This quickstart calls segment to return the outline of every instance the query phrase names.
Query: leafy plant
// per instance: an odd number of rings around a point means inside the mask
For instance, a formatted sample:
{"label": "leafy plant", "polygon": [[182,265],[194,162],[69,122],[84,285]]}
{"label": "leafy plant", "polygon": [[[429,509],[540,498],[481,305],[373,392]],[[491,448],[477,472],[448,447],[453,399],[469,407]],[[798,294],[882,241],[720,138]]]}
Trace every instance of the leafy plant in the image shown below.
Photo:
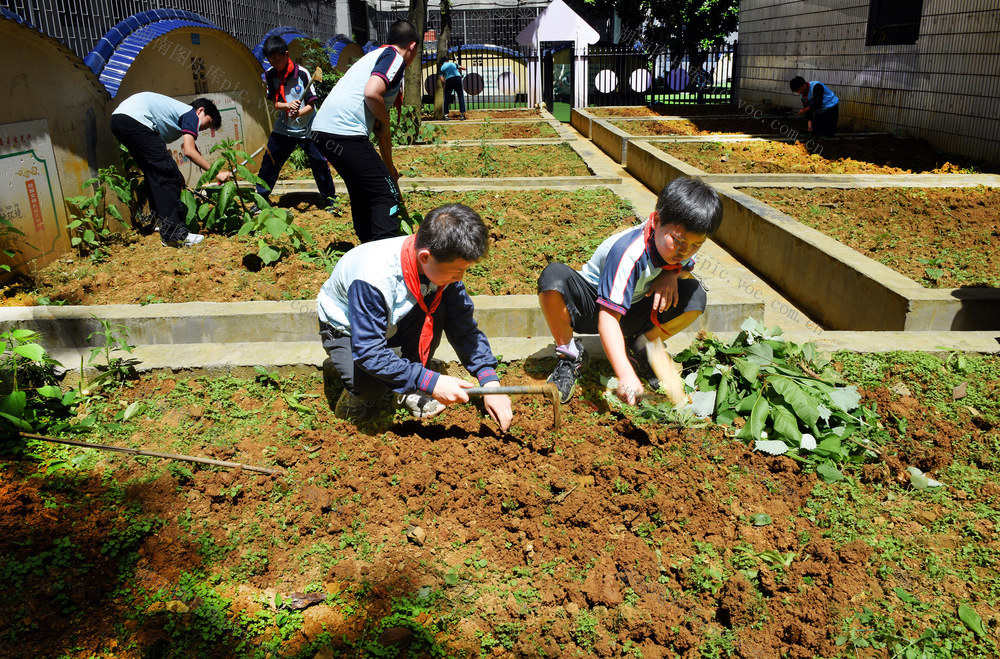
{"label": "leafy plant", "polygon": [[[19,237],[24,237],[25,234],[11,223],[9,219],[0,213],[0,252],[9,258],[13,258],[21,251],[12,247],[11,243]],[[9,265],[0,263],[0,271],[4,271],[9,272],[11,269]]]}
{"label": "leafy plant", "polygon": [[[28,329],[12,329],[0,334],[3,349],[0,353],[0,384],[5,395],[0,400],[0,433],[7,438],[14,438],[18,432],[42,432],[53,424],[65,419],[72,413],[77,401],[76,392],[72,391],[65,394],[55,385],[54,368],[62,365],[49,356],[38,342],[40,335]],[[18,445],[9,448],[20,450]]]}
{"label": "leafy plant", "polygon": [[752,318],[744,322],[738,335],[727,345],[710,335],[695,342],[676,357],[689,373],[684,380],[690,389],[702,392],[714,392],[712,415],[717,423],[737,427],[735,436],[758,450],[775,455],[784,454],[795,459],[812,462],[825,480],[837,480],[842,477],[835,465],[842,462],[861,462],[878,454],[865,432],[878,425],[875,410],[860,407],[860,396],[856,387],[845,385],[838,374],[810,342],[800,346],[782,339],[780,327],[768,329]]}
{"label": "leafy plant", "polygon": [[[100,344],[91,348],[88,363],[91,367],[97,363],[98,375],[86,385],[87,390],[102,386],[107,383],[112,383],[119,386],[126,381],[136,376],[134,367],[136,360],[112,355],[115,351],[119,351],[129,354],[133,353],[135,346],[129,343],[130,333],[128,327],[122,324],[112,324],[109,320],[99,318],[95,315],[91,314],[93,318],[99,322],[103,329],[88,334],[88,341],[92,341],[96,336],[103,339]],[[81,366],[81,390],[83,380],[82,376],[83,370]]]}
{"label": "leafy plant", "polygon": [[489,142],[496,137],[498,131],[489,119],[486,119],[480,129],[480,136],[479,150],[477,156],[479,164],[477,172],[477,176],[484,178],[492,176],[499,172],[499,166],[496,155],[497,149]]}

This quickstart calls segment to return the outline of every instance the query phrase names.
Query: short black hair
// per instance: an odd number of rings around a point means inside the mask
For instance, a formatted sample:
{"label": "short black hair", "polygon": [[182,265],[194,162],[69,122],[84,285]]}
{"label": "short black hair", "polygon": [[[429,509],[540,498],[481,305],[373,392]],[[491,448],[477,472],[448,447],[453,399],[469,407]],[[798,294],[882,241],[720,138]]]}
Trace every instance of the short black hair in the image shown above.
{"label": "short black hair", "polygon": [[221,127],[221,115],[217,107],[214,102],[206,98],[200,98],[191,102],[191,106],[196,109],[200,108],[204,108],[205,114],[211,118],[213,128],[217,130]]}
{"label": "short black hair", "polygon": [[404,48],[408,48],[410,44],[418,41],[418,37],[416,29],[412,23],[406,20],[398,20],[391,25],[388,31],[387,44],[397,46]]}
{"label": "short black hair", "polygon": [[797,75],[790,80],[789,84],[792,92],[796,92],[800,89],[802,85],[806,84],[806,80],[801,76]]}
{"label": "short black hair", "polygon": [[443,263],[461,259],[471,262],[477,262],[484,258],[488,250],[489,232],[484,222],[474,210],[462,204],[448,204],[429,211],[419,226],[415,241],[418,249],[427,248],[436,260]]}
{"label": "short black hair", "polygon": [[721,224],[723,212],[722,203],[716,191],[704,183],[694,179],[681,177],[673,180],[665,186],[658,198],[656,208],[660,224],[676,224],[682,226],[686,231],[703,235],[712,235]]}
{"label": "short black hair", "polygon": [[263,54],[266,57],[282,54],[288,51],[288,45],[282,37],[275,35],[271,35],[266,38],[263,45]]}

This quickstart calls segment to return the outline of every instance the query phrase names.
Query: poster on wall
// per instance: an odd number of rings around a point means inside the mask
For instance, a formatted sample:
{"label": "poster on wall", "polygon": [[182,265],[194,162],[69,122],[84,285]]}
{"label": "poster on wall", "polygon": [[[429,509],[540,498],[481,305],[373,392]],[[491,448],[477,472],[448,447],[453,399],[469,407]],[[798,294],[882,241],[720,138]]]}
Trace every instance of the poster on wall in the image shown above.
{"label": "poster on wall", "polygon": [[[219,109],[222,120],[220,130],[207,130],[199,132],[196,143],[199,150],[210,164],[220,156],[219,152],[211,153],[211,148],[225,140],[236,140],[243,142],[236,148],[251,154],[265,145],[246,144],[244,136],[244,111],[240,102],[225,94],[210,93],[177,97],[178,100],[189,103],[197,98],[207,98],[214,102]],[[197,186],[198,181],[204,172],[184,155],[181,149],[182,138],[168,144],[169,150],[189,186],[193,188]]]}
{"label": "poster on wall", "polygon": [[23,232],[24,236],[11,235],[0,226],[0,249],[16,250],[14,256],[0,255],[0,261],[15,270],[38,257],[52,253],[66,230],[67,218],[46,119],[0,124],[0,189],[4,190],[0,198],[0,214],[16,229]]}

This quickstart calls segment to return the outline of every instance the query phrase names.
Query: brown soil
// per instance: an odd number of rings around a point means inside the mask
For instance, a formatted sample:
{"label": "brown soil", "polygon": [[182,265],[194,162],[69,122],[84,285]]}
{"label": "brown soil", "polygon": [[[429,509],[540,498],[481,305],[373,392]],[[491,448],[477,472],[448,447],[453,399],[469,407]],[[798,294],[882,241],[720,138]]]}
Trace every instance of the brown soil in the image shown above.
{"label": "brown soil", "polygon": [[[274,596],[318,583],[330,600],[306,611],[302,625],[273,656],[292,656],[327,626],[330,656],[339,656],[338,644],[358,638],[389,613],[391,599],[443,588],[452,624],[437,639],[451,648],[448,656],[466,656],[487,636],[514,631],[507,657],[619,656],[626,641],[646,658],[715,656],[812,658],[842,656],[834,642],[844,617],[902,588],[923,598],[927,585],[900,563],[876,574],[880,559],[869,544],[831,540],[830,511],[802,510],[818,481],[790,459],[751,452],[719,430],[636,423],[601,403],[576,397],[565,409],[565,426],[553,432],[550,405],[528,397],[514,397],[517,426],[504,436],[473,407],[458,407],[429,422],[399,421],[385,433],[332,418],[321,397],[305,403],[316,410],[315,422],[304,427],[287,407],[242,387],[224,401],[213,381],[150,377],[124,392],[123,400],[145,400],[152,410],[117,442],[172,453],[181,441],[189,453],[287,468],[287,477],[183,465],[188,477],[164,463],[105,454],[70,485],[26,462],[0,466],[0,532],[6,557],[14,561],[70,541],[74,554],[73,565],[45,564],[17,584],[31,595],[0,616],[0,629],[40,629],[18,637],[14,656],[170,656],[171,636],[216,632],[209,657],[231,657],[238,641],[275,637],[275,628],[245,630],[229,619],[236,612],[260,612]],[[966,430],[880,385],[865,394],[866,403],[877,402],[887,426],[906,428],[865,476],[865,492],[901,477],[905,464],[933,471],[948,465]],[[943,541],[930,527],[935,520],[976,514],[958,500],[878,493],[886,548]],[[104,550],[110,529],[122,530],[122,522],[99,504],[115,488],[161,526],[142,541],[136,564],[122,566],[123,583],[117,581],[118,562]],[[194,612],[163,610],[163,601],[193,607],[201,600],[178,587],[180,574],[203,571],[222,579],[219,588],[233,603],[214,621]],[[754,582],[732,569],[742,548],[794,554],[785,570],[752,558]],[[505,383],[538,383],[551,364],[529,364],[528,371],[512,365]],[[991,522],[971,528],[961,547],[971,550],[995,537]],[[997,485],[986,482],[967,494],[970,501],[995,502]],[[698,649],[729,633],[732,652],[709,656]],[[403,537],[409,523],[422,528],[427,538],[420,546]],[[748,518],[765,512],[775,523],[756,527]],[[259,414],[253,433],[234,421]],[[965,602],[973,595],[964,581],[952,584]],[[60,615],[60,606],[79,612],[74,622]],[[599,385],[589,376],[584,387],[591,398]]]}
{"label": "brown soil", "polygon": [[438,124],[435,136],[445,140],[477,140],[481,139],[494,140],[524,139],[535,138],[553,138],[558,137],[557,131],[546,122],[527,122],[479,124],[470,124],[459,121],[448,124]]}
{"label": "brown soil", "polygon": [[716,118],[712,117],[700,118],[653,120],[610,120],[611,124],[623,130],[631,135],[642,136],[685,135],[736,134],[764,135],[768,134],[781,135],[783,124],[774,124],[770,121],[755,120],[742,115],[735,115],[730,118]]}
{"label": "brown soil", "polygon": [[1000,260],[996,252],[1000,231],[997,210],[1000,205],[1000,190],[982,187],[970,188],[954,188],[800,189],[746,189],[747,193],[815,228],[877,261],[928,287],[947,288],[966,286],[987,286],[1000,288]]}
{"label": "brown soil", "polygon": [[594,116],[601,117],[686,116],[711,115],[723,115],[732,113],[734,106],[721,104],[715,105],[657,105],[650,107],[637,106],[619,107],[587,107],[587,112]]}
{"label": "brown soil", "polygon": [[923,140],[894,138],[890,136],[871,136],[873,137],[828,139],[821,142],[796,142],[754,141],[719,143],[689,143],[653,144],[658,148],[709,173],[753,173],[858,174],[951,173],[968,169],[972,171],[990,171],[984,164],[957,156],[950,156],[936,151]]}
{"label": "brown soil", "polygon": [[[7,284],[0,299],[6,306],[29,306],[46,297],[48,303],[91,304],[139,304],[157,302],[283,300],[313,298],[328,275],[323,267],[290,254],[272,266],[260,267],[256,242],[245,238],[211,235],[195,249],[175,250],[163,247],[156,235],[135,237],[131,243],[109,247],[109,257],[101,264],[69,254],[35,273],[31,281],[16,280]],[[535,190],[452,193],[403,193],[408,211],[422,214],[445,203],[461,202],[478,211],[491,228],[490,256],[467,273],[465,283],[473,294],[534,294],[537,277],[549,260],[560,260],[577,267],[589,256],[600,239],[636,221],[629,204],[604,188],[571,192]],[[294,214],[296,223],[308,230],[320,245],[337,244],[342,251],[357,243],[346,195],[339,197],[336,212],[329,213],[313,206],[314,195],[288,194],[281,200]]]}

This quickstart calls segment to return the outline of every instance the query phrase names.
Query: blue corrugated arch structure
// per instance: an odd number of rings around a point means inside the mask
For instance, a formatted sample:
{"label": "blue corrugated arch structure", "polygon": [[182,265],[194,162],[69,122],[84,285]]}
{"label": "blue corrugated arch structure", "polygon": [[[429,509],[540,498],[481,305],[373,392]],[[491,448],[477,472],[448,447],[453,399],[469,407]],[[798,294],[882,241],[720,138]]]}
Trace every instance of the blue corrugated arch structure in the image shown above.
{"label": "blue corrugated arch structure", "polygon": [[88,67],[98,76],[111,96],[116,96],[122,80],[141,50],[155,39],[177,29],[184,27],[195,27],[223,31],[220,27],[200,15],[187,11],[171,9],[156,9],[138,13],[116,24],[84,59]]}
{"label": "blue corrugated arch structure", "polygon": [[288,44],[295,40],[300,38],[307,39],[313,38],[304,34],[297,28],[290,26],[280,26],[271,30],[264,35],[261,40],[252,50],[253,55],[258,59],[264,69],[271,68],[265,58],[263,51],[263,45],[267,38],[273,36],[279,36]]}

